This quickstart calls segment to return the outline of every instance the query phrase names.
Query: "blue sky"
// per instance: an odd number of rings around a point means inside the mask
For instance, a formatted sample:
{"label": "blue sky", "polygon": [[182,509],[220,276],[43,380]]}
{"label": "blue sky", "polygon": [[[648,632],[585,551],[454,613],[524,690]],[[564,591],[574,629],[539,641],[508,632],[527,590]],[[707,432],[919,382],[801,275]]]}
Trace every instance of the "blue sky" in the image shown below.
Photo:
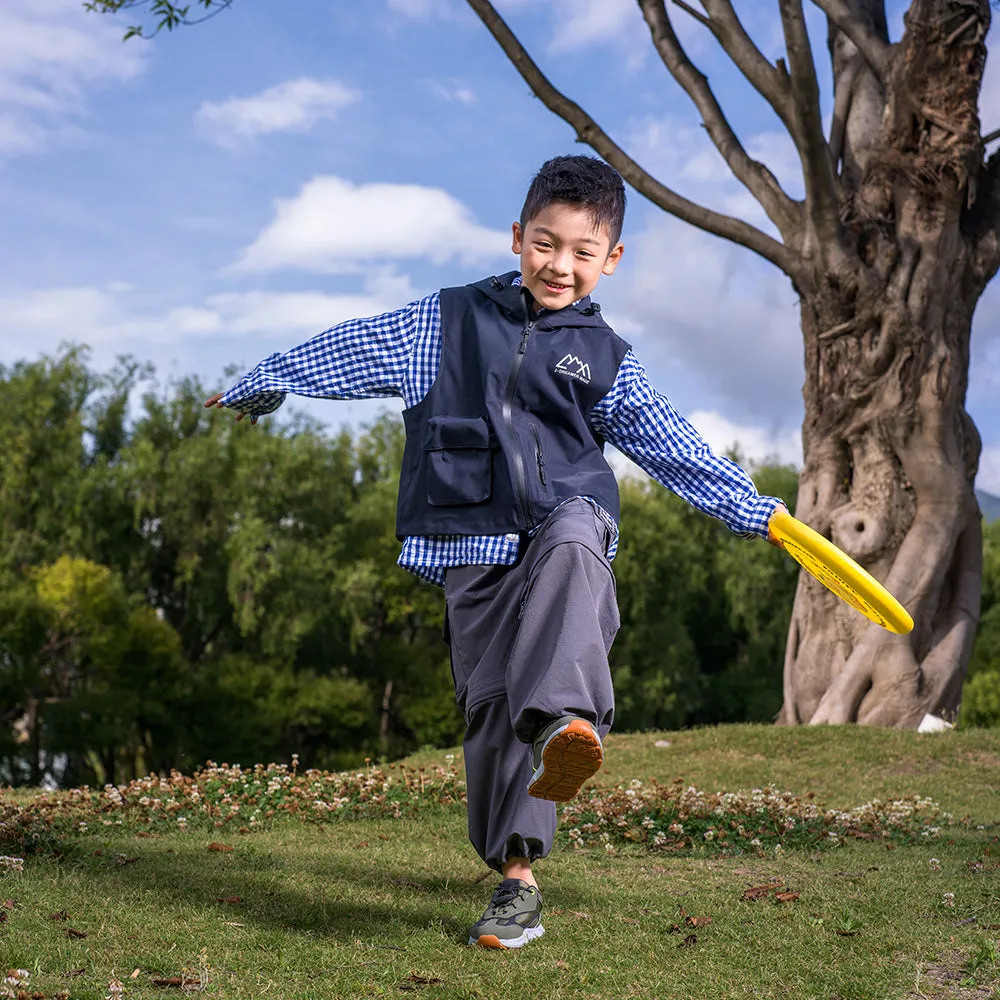
{"label": "blue sky", "polygon": [[[463,0],[368,0],[364,2],[241,0],[213,21],[149,41],[120,41],[129,19],[86,14],[79,0],[0,0],[0,321],[0,364],[55,352],[62,341],[88,343],[99,369],[124,352],[154,363],[161,379],[193,373],[221,389],[226,366],[244,368],[343,319],[396,307],[430,290],[514,268],[508,232],[534,170],[550,155],[586,150],[531,94]],[[632,343],[654,381],[718,449],[738,441],[750,456],[798,461],[802,368],[796,299],[786,278],[749,252],[683,225],[631,192],[622,265],[595,293],[609,322]],[[657,177],[687,196],[763,226],[761,212],[726,169],[705,136],[693,107],[658,62],[635,0],[499,0],[498,8],[551,78]],[[795,153],[765,103],[749,90],[703,28],[674,6],[670,14],[689,53],[707,75],[743,142],[797,196],[802,190]],[[980,486],[1000,494],[1000,294],[995,283],[980,302],[974,325],[969,408],[985,440]],[[782,52],[776,1],[760,0],[745,24],[772,59]],[[367,420],[387,404],[314,401],[303,407],[333,426]],[[985,131],[1000,127],[1000,75],[991,61],[981,103]],[[824,87],[829,77],[823,20],[810,8],[814,47]],[[895,38],[905,3],[889,2]]]}

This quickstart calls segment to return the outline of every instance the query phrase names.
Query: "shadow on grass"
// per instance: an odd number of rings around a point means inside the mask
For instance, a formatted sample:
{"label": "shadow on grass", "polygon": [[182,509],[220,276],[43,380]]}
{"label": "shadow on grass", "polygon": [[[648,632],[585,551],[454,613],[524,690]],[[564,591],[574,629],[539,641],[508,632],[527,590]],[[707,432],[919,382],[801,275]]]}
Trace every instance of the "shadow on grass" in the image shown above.
{"label": "shadow on grass", "polygon": [[[212,835],[198,831],[156,839],[136,839],[124,834],[112,839],[98,857],[82,849],[63,862],[84,872],[98,890],[109,895],[150,897],[154,908],[175,907],[187,917],[200,909],[263,930],[327,937],[342,944],[360,941],[372,947],[399,948],[413,932],[436,928],[453,942],[466,944],[469,927],[479,918],[498,880],[468,851],[468,858],[460,858],[459,841],[443,833],[439,873],[419,869],[402,857],[373,857],[347,843],[356,833],[326,845],[311,838],[304,850],[302,833],[291,828],[286,842],[279,826],[263,834],[267,841],[255,841],[256,834],[227,839],[234,849],[230,852],[207,851]],[[606,893],[559,884],[559,905],[579,911],[607,906]],[[426,839],[427,828],[415,832],[414,844]],[[136,860],[116,861],[116,851]],[[463,873],[476,864],[477,874]]]}

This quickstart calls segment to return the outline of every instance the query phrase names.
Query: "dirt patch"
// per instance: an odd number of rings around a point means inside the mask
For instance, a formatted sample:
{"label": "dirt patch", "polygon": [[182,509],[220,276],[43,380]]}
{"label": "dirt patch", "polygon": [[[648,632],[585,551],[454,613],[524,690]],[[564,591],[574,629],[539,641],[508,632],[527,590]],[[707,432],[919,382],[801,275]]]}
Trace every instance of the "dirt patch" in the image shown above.
{"label": "dirt patch", "polygon": [[922,963],[918,964],[919,978],[915,989],[906,994],[908,1000],[926,1000],[932,998],[943,1000],[988,1000],[996,996],[996,987],[1000,984],[999,980],[975,985],[961,985],[968,975],[965,969],[966,956],[956,950],[946,957],[944,961],[931,963]]}

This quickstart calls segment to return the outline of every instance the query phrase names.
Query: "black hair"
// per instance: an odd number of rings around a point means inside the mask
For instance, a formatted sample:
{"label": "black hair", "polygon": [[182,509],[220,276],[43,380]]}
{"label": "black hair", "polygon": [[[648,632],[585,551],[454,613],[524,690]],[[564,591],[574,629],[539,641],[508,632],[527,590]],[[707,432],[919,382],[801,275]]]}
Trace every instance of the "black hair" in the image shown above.
{"label": "black hair", "polygon": [[610,237],[609,251],[617,245],[622,231],[626,201],[625,185],[619,173],[599,158],[581,155],[555,157],[545,162],[532,180],[521,211],[520,222],[522,231],[530,221],[551,204],[561,202],[589,209],[596,227],[606,226]]}

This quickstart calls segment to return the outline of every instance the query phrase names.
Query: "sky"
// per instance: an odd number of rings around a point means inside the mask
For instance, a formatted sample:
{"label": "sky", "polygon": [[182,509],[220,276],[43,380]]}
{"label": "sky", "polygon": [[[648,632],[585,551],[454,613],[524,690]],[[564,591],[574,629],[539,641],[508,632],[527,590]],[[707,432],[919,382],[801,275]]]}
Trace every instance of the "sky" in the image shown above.
{"label": "sky", "polygon": [[[552,155],[589,151],[531,93],[463,0],[368,0],[364,2],[236,0],[231,9],[198,26],[122,42],[134,15],[102,16],[84,11],[81,0],[0,1],[0,365],[55,354],[65,343],[88,344],[93,368],[104,371],[123,353],[154,365],[160,383],[194,374],[210,389],[228,388],[227,370],[243,371],[345,319],[391,310],[433,290],[514,269],[509,232],[534,171]],[[797,299],[786,277],[749,251],[680,223],[630,190],[621,266],[594,292],[605,318],[634,348],[653,382],[718,450],[738,443],[746,457],[799,463],[803,368]],[[635,0],[498,0],[496,6],[546,73],[648,171],[684,196],[765,227],[763,214],[711,146],[693,107],[659,62]],[[693,61],[706,73],[741,141],[798,198],[803,190],[796,154],[781,125],[693,17],[671,5],[672,22]],[[974,318],[968,408],[984,439],[978,486],[1000,495],[1000,287],[994,282],[981,300]],[[361,425],[395,402],[304,401],[293,404],[332,427]],[[739,4],[752,37],[772,60],[783,50],[776,0]],[[980,105],[984,132],[1000,127],[1000,61],[989,61]],[[823,18],[806,3],[827,115],[830,77]],[[903,0],[888,0],[892,38],[902,31]]]}

